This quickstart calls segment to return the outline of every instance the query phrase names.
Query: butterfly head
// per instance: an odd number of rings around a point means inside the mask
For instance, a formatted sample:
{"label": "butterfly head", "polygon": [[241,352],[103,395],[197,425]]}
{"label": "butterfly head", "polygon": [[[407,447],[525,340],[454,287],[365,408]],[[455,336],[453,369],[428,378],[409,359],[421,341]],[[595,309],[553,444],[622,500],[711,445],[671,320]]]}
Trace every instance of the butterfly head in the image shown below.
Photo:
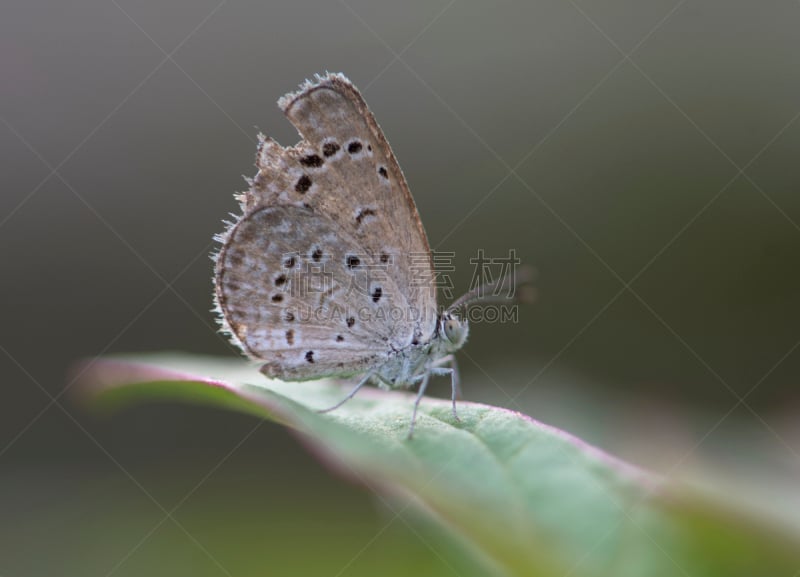
{"label": "butterfly head", "polygon": [[455,311],[447,310],[441,314],[439,321],[439,333],[446,350],[450,353],[454,352],[462,347],[466,341],[469,333],[469,326],[467,318],[461,318]]}

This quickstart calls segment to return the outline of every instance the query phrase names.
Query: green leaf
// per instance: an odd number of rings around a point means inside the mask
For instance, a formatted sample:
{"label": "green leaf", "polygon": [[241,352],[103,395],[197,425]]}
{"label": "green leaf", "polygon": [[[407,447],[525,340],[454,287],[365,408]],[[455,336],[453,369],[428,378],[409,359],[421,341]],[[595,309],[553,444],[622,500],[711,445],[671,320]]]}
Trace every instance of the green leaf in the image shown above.
{"label": "green leaf", "polygon": [[329,465],[389,496],[410,495],[414,503],[498,575],[520,576],[611,575],[616,577],[667,576],[795,575],[800,568],[800,540],[742,512],[621,461],[564,432],[507,409],[465,402],[459,402],[460,423],[453,420],[448,401],[424,398],[413,440],[406,440],[413,399],[408,392],[366,390],[336,411],[322,415],[315,411],[336,404],[349,388],[329,381],[286,383],[266,379],[245,363],[184,356],[153,355],[144,357],[104,359],[87,364],[82,371],[83,390],[101,407],[112,408],[135,401],[173,399],[224,407],[277,421],[301,433],[300,438]]}

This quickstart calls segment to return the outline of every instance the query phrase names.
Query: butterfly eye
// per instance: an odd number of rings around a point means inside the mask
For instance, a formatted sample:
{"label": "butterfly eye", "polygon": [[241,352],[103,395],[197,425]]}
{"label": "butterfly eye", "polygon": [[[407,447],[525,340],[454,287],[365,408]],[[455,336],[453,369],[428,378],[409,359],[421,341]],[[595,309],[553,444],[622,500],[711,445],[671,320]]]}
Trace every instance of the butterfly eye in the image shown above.
{"label": "butterfly eye", "polygon": [[460,348],[464,343],[468,335],[468,324],[455,317],[450,317],[442,319],[442,330],[444,338],[451,344],[454,350]]}

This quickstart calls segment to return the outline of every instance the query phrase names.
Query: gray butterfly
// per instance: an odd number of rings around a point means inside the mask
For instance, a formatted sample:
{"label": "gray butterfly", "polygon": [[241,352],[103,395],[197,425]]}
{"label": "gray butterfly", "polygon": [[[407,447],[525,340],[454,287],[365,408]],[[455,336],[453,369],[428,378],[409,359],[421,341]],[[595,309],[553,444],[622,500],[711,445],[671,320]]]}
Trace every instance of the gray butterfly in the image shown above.
{"label": "gray butterfly", "polygon": [[455,419],[458,375],[453,353],[463,346],[468,336],[468,321],[457,310],[480,299],[482,291],[472,291],[439,313],[429,244],[408,186],[389,145],[358,90],[342,74],[326,74],[278,100],[279,105],[303,139],[290,149],[260,135],[256,163],[258,172],[248,191],[238,197],[243,213],[218,239],[223,245],[216,258],[215,298],[222,328],[248,356],[262,363],[261,371],[269,377],[288,381],[360,376],[351,392],[330,411],[349,400],[368,382],[387,388],[419,386],[408,435],[413,434],[418,406],[432,375],[451,376],[453,415]]}

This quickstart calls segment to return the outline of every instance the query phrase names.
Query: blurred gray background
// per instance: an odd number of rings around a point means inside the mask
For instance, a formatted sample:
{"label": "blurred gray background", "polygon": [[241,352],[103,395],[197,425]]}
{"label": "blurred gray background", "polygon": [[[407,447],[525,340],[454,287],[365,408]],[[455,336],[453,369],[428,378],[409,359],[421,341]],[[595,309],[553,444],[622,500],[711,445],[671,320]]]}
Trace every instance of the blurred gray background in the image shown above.
{"label": "blurred gray background", "polygon": [[[467,290],[477,249],[502,257],[511,248],[538,270],[538,302],[522,309],[518,325],[476,325],[461,360],[465,398],[522,410],[640,464],[677,475],[689,462],[722,467],[745,460],[776,479],[800,477],[799,367],[800,311],[800,118],[800,3],[790,0],[751,2],[711,0],[605,1],[265,2],[227,0],[27,2],[10,0],[0,10],[2,193],[0,197],[0,377],[0,575],[129,575],[142,574],[255,574],[263,564],[311,575],[363,575],[394,554],[403,571],[437,574],[439,561],[398,521],[376,541],[370,538],[392,518],[363,491],[321,468],[281,427],[218,411],[173,405],[148,405],[102,419],[76,404],[67,371],[76,359],[120,352],[176,350],[232,357],[237,354],[217,331],[211,308],[212,243],[252,168],[258,130],[290,146],[298,137],[274,102],[315,72],[342,71],[361,88],[403,167],[434,249],[456,252],[455,293]],[[319,557],[297,559],[297,540],[315,547]],[[180,503],[173,522],[163,514]],[[434,394],[446,394],[447,383],[437,383]]]}

